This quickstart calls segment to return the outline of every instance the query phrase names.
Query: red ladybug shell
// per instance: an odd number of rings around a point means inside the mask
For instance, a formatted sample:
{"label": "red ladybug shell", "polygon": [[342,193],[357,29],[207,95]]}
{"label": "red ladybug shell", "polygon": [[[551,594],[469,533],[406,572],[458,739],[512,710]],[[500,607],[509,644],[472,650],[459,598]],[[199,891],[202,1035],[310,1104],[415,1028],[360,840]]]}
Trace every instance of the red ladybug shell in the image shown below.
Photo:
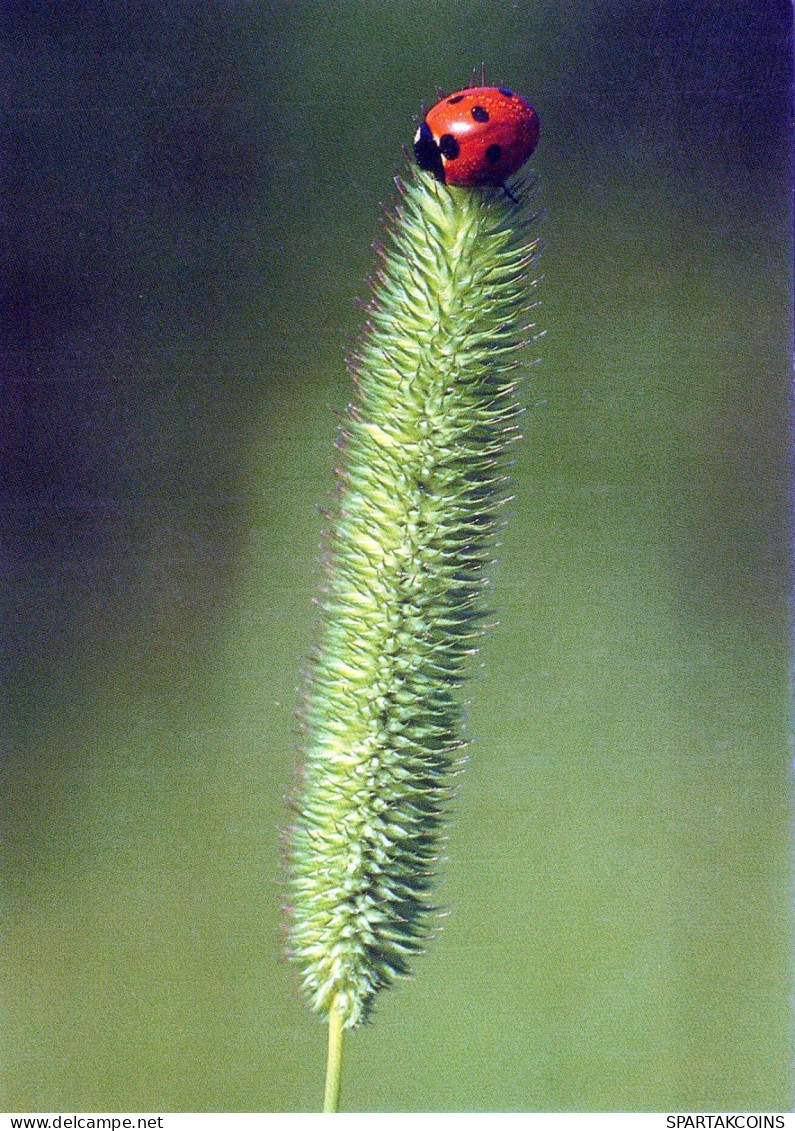
{"label": "red ladybug shell", "polygon": [[506,87],[479,86],[467,88],[444,98],[428,111],[415,136],[414,151],[419,165],[447,184],[462,186],[501,184],[524,164],[536,147],[539,134],[539,120],[535,111],[522,97]]}

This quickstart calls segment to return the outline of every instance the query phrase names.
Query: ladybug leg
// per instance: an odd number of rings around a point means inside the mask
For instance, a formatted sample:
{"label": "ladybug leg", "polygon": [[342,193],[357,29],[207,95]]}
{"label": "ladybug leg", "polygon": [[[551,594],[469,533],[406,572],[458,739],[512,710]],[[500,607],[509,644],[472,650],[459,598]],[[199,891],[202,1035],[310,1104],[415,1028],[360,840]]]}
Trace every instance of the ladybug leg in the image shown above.
{"label": "ladybug leg", "polygon": [[440,87],[436,84],[435,88],[437,99],[440,101],[447,97],[447,93]]}
{"label": "ladybug leg", "polygon": [[481,63],[481,86],[487,86],[486,78],[485,63],[483,60]]}
{"label": "ladybug leg", "polygon": [[518,198],[512,193],[505,183],[501,181],[500,186],[505,194],[513,203],[518,204],[519,202]]}

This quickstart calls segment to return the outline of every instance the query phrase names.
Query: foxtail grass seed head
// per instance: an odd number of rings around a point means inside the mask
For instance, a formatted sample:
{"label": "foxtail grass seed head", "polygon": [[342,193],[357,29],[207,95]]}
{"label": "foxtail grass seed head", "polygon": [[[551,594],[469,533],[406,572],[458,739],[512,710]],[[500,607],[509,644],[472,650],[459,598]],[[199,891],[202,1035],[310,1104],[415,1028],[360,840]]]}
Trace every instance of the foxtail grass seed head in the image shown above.
{"label": "foxtail grass seed head", "polygon": [[423,946],[433,909],[428,903],[442,820],[461,747],[457,690],[478,642],[484,574],[505,491],[504,453],[516,433],[519,352],[527,340],[537,242],[533,237],[528,185],[457,189],[418,169],[398,185],[400,201],[389,223],[364,333],[352,365],[357,395],[345,422],[316,647],[310,665],[303,709],[306,737],[304,774],[291,841],[291,955],[303,972],[303,984],[314,1009],[326,1015],[334,1003],[348,1029],[367,1019],[377,992],[408,972],[410,960]]}

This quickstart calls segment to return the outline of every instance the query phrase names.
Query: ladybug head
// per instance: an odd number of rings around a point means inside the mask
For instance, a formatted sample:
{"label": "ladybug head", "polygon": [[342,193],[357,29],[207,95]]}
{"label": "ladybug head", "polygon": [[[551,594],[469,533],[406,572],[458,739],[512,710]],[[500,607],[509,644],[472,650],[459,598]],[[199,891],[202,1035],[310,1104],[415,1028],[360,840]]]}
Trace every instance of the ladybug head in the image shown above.
{"label": "ladybug head", "polygon": [[420,168],[430,173],[440,181],[445,182],[446,178],[440,150],[427,123],[422,121],[415,135],[413,145],[414,155]]}

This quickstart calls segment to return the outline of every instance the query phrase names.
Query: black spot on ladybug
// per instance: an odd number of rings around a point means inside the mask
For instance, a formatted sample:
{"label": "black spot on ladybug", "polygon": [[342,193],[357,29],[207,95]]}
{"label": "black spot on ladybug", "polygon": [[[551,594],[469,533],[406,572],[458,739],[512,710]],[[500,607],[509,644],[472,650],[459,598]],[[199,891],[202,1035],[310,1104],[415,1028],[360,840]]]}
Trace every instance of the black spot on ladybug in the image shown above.
{"label": "black spot on ladybug", "polygon": [[465,95],[459,94],[448,99],[447,101],[450,106],[456,104],[464,99]]}
{"label": "black spot on ladybug", "polygon": [[514,92],[510,88],[504,87],[498,87],[499,93],[508,98],[514,98]]}
{"label": "black spot on ladybug", "polygon": [[491,144],[486,151],[486,158],[489,163],[496,164],[501,159],[501,147],[497,144]]}
{"label": "black spot on ladybug", "polygon": [[472,117],[479,122],[487,122],[491,118],[488,112],[484,107],[478,106],[474,106],[471,111]]}
{"label": "black spot on ladybug", "polygon": [[449,160],[452,160],[458,157],[460,150],[459,144],[455,137],[448,133],[443,135],[439,140],[438,145],[439,150],[443,156]]}

